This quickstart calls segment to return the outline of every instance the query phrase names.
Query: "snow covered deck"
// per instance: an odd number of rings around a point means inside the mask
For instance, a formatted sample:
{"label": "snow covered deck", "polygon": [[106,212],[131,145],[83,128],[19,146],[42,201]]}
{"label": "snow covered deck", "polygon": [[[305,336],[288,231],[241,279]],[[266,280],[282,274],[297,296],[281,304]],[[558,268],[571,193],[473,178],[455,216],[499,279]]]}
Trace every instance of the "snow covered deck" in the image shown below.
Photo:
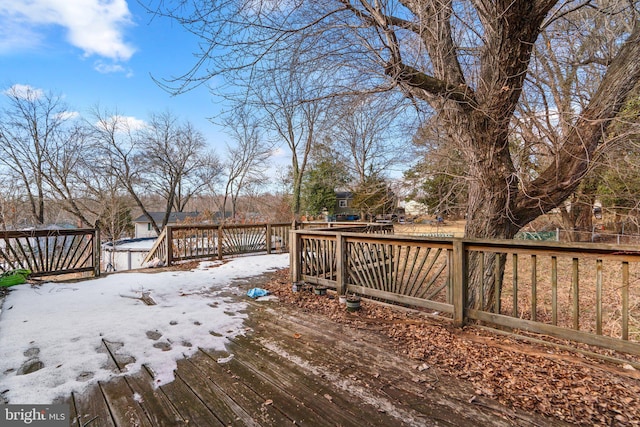
{"label": "snow covered deck", "polygon": [[[73,426],[283,426],[290,425],[313,426],[421,426],[430,425],[453,426],[526,426],[551,425],[549,420],[504,407],[492,401],[474,396],[473,390],[456,380],[440,378],[433,369],[417,367],[409,359],[396,356],[390,344],[371,331],[353,329],[345,325],[330,324],[313,314],[301,318],[277,304],[268,302],[250,302],[246,333],[232,338],[224,351],[199,350],[188,358],[178,361],[174,381],[155,386],[154,374],[146,368],[134,375],[121,376],[93,386],[83,393],[75,393],[65,401],[71,404]],[[117,356],[111,359],[113,370],[121,363]]]}
{"label": "snow covered deck", "polygon": [[[0,404],[69,403],[72,426],[276,426],[291,425],[332,426],[515,425],[546,425],[540,419],[474,396],[471,387],[453,379],[441,379],[435,369],[416,367],[412,360],[398,356],[391,341],[372,331],[331,322],[315,314],[299,312],[276,301],[254,301],[245,296],[247,290],[266,282],[269,269],[288,266],[288,254],[237,258],[225,263],[204,262],[192,271],[167,271],[156,273],[119,273],[88,281],[63,284],[21,285],[12,290],[0,312]],[[152,299],[150,306],[141,300],[145,295]]]}

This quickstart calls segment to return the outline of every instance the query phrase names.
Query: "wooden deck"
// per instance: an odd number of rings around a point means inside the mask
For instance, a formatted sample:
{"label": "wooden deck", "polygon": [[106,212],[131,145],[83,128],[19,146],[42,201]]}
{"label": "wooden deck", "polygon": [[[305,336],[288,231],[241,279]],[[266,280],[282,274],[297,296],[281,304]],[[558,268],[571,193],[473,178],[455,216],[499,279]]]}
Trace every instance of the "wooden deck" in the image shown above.
{"label": "wooden deck", "polygon": [[[145,369],[136,375],[122,376],[107,383],[100,383],[81,394],[74,394],[66,400],[71,406],[72,426],[276,426],[295,425],[318,426],[541,426],[556,425],[560,423],[504,407],[496,402],[474,396],[473,390],[460,381],[440,375],[433,367],[417,369],[415,361],[399,357],[390,344],[374,331],[360,330],[334,323],[310,313],[300,313],[274,302],[250,302],[247,335],[232,339],[226,352],[212,352],[201,349],[195,356],[179,361],[173,382],[155,388],[153,374]],[[111,351],[114,369],[122,368],[127,361]],[[106,349],[113,344],[105,342]]]}

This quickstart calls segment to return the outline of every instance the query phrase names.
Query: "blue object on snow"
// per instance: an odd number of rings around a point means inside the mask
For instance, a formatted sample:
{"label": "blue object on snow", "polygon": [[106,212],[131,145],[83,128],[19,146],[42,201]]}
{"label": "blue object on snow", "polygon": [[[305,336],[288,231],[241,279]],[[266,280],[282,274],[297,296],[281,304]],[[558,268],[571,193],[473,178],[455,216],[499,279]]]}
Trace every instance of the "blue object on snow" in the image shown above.
{"label": "blue object on snow", "polygon": [[252,298],[256,298],[268,295],[268,291],[264,289],[258,288],[251,288],[247,293],[248,296]]}

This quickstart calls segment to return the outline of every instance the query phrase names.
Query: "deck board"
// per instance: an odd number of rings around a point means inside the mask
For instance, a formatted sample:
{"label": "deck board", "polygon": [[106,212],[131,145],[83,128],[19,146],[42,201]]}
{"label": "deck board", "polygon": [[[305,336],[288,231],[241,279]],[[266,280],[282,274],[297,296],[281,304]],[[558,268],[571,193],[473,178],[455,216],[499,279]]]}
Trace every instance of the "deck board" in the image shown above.
{"label": "deck board", "polygon": [[133,392],[139,396],[139,402],[153,426],[159,426],[169,424],[175,426],[187,426],[188,424],[175,408],[171,402],[161,390],[153,387],[149,384],[151,378],[146,371],[126,377],[126,380]]}
{"label": "deck board", "polygon": [[179,376],[176,376],[175,380],[167,384],[160,386],[160,388],[171,402],[183,419],[191,426],[211,427],[218,426],[225,426],[228,420],[219,418],[218,414],[212,412],[209,408]]}
{"label": "deck board", "polygon": [[[245,379],[239,372],[230,369],[227,362],[219,363],[214,355],[202,352],[193,360],[206,375],[238,405],[244,408],[244,412],[254,420],[261,424],[272,425],[278,425],[291,424],[296,418],[290,415],[291,411],[283,409],[281,396],[289,397],[280,390],[271,387],[266,389],[259,387],[253,379]],[[251,425],[247,421],[245,425]]]}
{"label": "deck board", "polygon": [[[303,315],[276,302],[249,302],[246,335],[231,338],[225,351],[200,350],[193,356],[178,362],[174,381],[156,387],[152,373],[146,369],[130,376],[124,372],[112,381],[93,386],[83,393],[74,393],[69,399],[74,426],[106,427],[151,426],[275,426],[288,425],[311,426],[420,426],[429,425],[452,426],[505,426],[563,425],[556,421],[502,407],[497,402],[487,405],[471,404],[474,393],[468,384],[449,378],[442,378],[435,369],[417,370],[415,362],[400,355],[390,341],[375,331],[337,324],[309,312]],[[107,342],[114,371],[123,370],[127,359],[118,346]]]}
{"label": "deck board", "polygon": [[217,378],[213,380],[207,377],[207,373],[202,370],[199,365],[195,364],[193,360],[187,361],[180,363],[177,374],[180,379],[192,390],[211,412],[227,426],[233,425],[238,426],[246,425],[253,426],[258,425],[242,406],[235,402],[233,398],[223,389],[216,384]]}
{"label": "deck board", "polygon": [[377,418],[378,414],[361,405],[354,406],[352,398],[344,397],[342,391],[333,387],[318,376],[304,372],[283,357],[275,357],[250,340],[235,341],[230,348],[238,351],[249,350],[247,356],[229,362],[243,378],[254,378],[254,383],[264,382],[272,384],[279,389],[292,391],[295,398],[314,415],[330,425],[354,426],[370,425],[367,421],[366,413]]}
{"label": "deck board", "polygon": [[116,425],[129,425],[143,427],[153,427],[150,421],[139,403],[134,397],[134,393],[124,377],[118,377],[106,383],[100,383],[100,387],[110,411]]}
{"label": "deck board", "polygon": [[96,427],[115,427],[108,405],[98,384],[83,393],[73,393],[71,399],[73,402],[75,417],[70,425],[81,427],[87,426]]}

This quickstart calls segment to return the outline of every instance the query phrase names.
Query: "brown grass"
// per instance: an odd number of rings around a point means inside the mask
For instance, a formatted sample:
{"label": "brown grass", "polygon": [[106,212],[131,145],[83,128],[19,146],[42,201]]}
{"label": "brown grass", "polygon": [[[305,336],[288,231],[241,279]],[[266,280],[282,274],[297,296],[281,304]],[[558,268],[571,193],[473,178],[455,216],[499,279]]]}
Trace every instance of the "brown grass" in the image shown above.
{"label": "brown grass", "polygon": [[[557,298],[557,325],[572,329],[577,316],[579,330],[593,333],[597,333],[596,312],[597,303],[596,282],[596,259],[580,259],[578,269],[578,312],[574,313],[574,294],[572,281],[573,271],[573,263],[571,257],[559,257],[557,269],[558,273]],[[622,262],[604,261],[602,271],[602,335],[618,338],[622,338]],[[532,302],[531,257],[523,256],[518,257],[517,287],[517,304],[518,312],[514,314],[513,256],[508,256],[503,285],[501,313],[531,320]],[[551,324],[552,316],[551,257],[537,256],[537,304],[536,315],[538,321]],[[640,264],[630,263],[629,268],[628,337],[630,341],[640,341]]]}
{"label": "brown grass", "polygon": [[462,220],[456,221],[444,221],[441,225],[435,221],[428,223],[400,224],[394,224],[394,233],[397,235],[401,235],[418,236],[422,234],[451,234],[455,237],[463,237],[466,221]]}

